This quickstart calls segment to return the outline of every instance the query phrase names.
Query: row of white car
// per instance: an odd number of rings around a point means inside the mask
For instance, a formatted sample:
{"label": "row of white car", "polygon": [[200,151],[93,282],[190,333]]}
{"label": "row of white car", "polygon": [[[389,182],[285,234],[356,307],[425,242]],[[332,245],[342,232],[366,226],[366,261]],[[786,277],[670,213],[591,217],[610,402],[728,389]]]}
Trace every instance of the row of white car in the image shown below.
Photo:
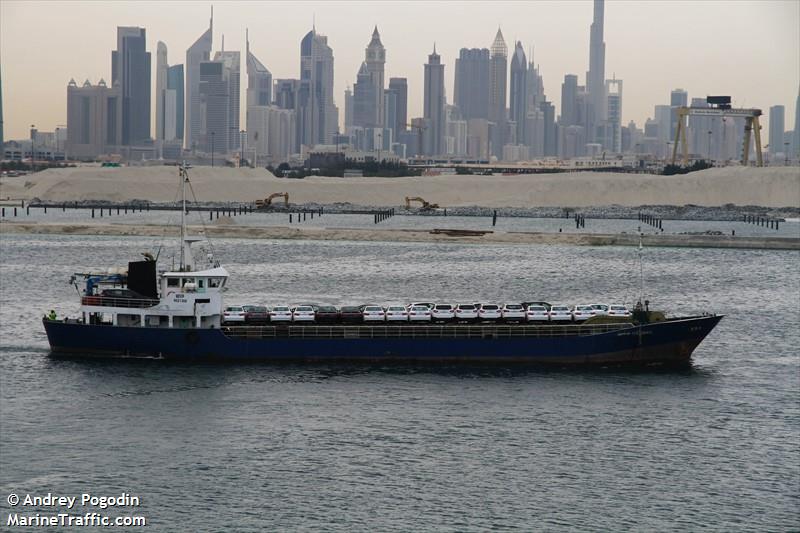
{"label": "row of white car", "polygon": [[371,305],[334,307],[311,305],[263,307],[259,306],[232,306],[225,309],[223,319],[226,323],[259,322],[306,322],[334,323],[421,322],[449,323],[497,322],[517,323],[524,322],[581,322],[596,316],[606,316],[630,318],[632,313],[624,305],[612,304],[584,304],[571,307],[560,305],[546,305],[537,303],[519,304],[437,304],[425,302],[419,302],[408,305],[391,305],[387,306]]}

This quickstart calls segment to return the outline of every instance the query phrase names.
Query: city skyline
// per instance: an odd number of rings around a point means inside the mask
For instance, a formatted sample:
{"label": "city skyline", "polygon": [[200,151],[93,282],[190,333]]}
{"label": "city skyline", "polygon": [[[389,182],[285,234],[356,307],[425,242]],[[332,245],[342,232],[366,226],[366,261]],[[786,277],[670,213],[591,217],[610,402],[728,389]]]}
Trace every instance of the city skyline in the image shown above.
{"label": "city skyline", "polygon": [[[344,89],[355,82],[355,74],[364,58],[364,46],[377,23],[387,53],[385,76],[408,78],[408,116],[422,116],[422,69],[434,41],[445,65],[445,90],[449,104],[453,102],[454,64],[461,48],[488,48],[499,25],[508,43],[521,41],[526,50],[533,47],[548,99],[560,110],[560,87],[565,74],[576,74],[581,85],[589,68],[589,29],[593,18],[592,1],[566,6],[562,3],[517,3],[467,4],[456,21],[435,16],[453,5],[446,3],[425,4],[425,8],[386,2],[378,8],[362,4],[340,4],[354,9],[331,9],[330,5],[309,3],[289,4],[222,3],[216,8],[212,51],[218,51],[224,33],[227,50],[245,51],[245,25],[250,28],[253,51],[277,79],[298,78],[297,56],[300,41],[316,19],[317,31],[326,36],[335,58],[334,104],[342,110]],[[625,79],[626,91],[621,123],[634,120],[641,128],[655,105],[667,103],[672,89],[684,87],[692,98],[715,93],[732,94],[735,105],[759,107],[766,112],[773,104],[786,106],[786,129],[790,129],[800,76],[800,51],[791,44],[799,41],[800,4],[793,2],[736,3],[725,7],[729,32],[710,31],[711,18],[698,22],[718,10],[718,3],[666,3],[626,4],[626,8],[611,0],[605,4],[605,77]],[[65,86],[72,77],[81,85],[86,78],[95,85],[100,79],[111,80],[107,51],[115,49],[117,26],[137,26],[147,29],[147,51],[155,55],[157,41],[166,42],[170,64],[182,63],[184,52],[208,26],[210,4],[158,3],[158,9],[141,9],[141,4],[116,3],[111,6],[82,3],[26,3],[13,1],[0,3],[2,30],[0,38],[6,139],[26,137],[30,123],[45,130],[65,121]],[[22,47],[21,31],[38,15],[35,33],[46,31],[60,46]],[[267,26],[241,22],[243,13],[257,13],[265,10],[280,14]],[[428,15],[416,21],[411,41],[399,13]],[[47,78],[31,81],[31,64],[46,65]],[[80,22],[82,39],[78,39],[68,23],[90,12],[95,14]],[[517,19],[526,18],[519,12],[538,12],[525,30]],[[746,41],[737,36],[740,26],[752,36]],[[719,69],[697,64],[698,50],[702,58]],[[693,17],[687,22],[680,12],[691,7]],[[672,13],[673,25],[663,21],[662,12]],[[751,28],[754,14],[764,23]],[[657,63],[660,67],[643,69],[641,65]],[[652,28],[652,20],[660,20],[658,27]]]}

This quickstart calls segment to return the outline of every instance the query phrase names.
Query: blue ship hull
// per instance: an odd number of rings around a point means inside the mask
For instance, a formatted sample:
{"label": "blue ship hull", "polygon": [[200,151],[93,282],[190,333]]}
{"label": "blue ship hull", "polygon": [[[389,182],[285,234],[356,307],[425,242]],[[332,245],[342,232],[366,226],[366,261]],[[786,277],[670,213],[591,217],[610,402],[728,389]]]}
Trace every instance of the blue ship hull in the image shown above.
{"label": "blue ship hull", "polygon": [[158,357],[171,360],[194,361],[266,361],[343,362],[348,361],[430,363],[624,364],[687,363],[693,351],[721,320],[722,316],[697,316],[638,325],[620,325],[608,327],[572,326],[553,327],[524,325],[512,326],[446,326],[440,329],[428,326],[408,326],[403,328],[360,326],[315,326],[215,329],[125,327],[44,320],[44,325],[53,355]]}

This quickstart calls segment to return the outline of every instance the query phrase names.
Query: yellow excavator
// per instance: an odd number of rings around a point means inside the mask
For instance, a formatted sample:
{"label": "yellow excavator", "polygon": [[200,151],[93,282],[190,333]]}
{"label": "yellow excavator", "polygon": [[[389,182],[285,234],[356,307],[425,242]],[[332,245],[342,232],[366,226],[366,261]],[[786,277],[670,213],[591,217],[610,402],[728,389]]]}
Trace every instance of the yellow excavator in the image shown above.
{"label": "yellow excavator", "polygon": [[418,202],[422,204],[420,209],[435,209],[439,208],[439,204],[430,203],[420,197],[405,197],[405,205],[406,209],[411,209],[411,202]]}
{"label": "yellow excavator", "polygon": [[285,192],[280,192],[278,193],[274,193],[270,195],[264,199],[259,199],[255,201],[256,208],[268,207],[272,204],[272,200],[279,197],[283,197],[285,206],[288,207],[289,201],[289,194]]}

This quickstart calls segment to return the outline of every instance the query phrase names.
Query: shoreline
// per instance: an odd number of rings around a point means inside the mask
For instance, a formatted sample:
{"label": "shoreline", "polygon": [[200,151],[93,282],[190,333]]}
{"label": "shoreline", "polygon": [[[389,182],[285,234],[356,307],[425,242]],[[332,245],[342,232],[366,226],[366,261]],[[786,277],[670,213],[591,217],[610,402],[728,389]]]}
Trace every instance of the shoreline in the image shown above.
{"label": "shoreline", "polygon": [[[187,226],[193,234],[199,235],[204,231],[207,236],[221,238],[308,240],[410,242],[489,244],[525,244],[596,246],[639,246],[639,235],[634,233],[610,234],[583,234],[520,232],[499,232],[482,235],[465,235],[451,236],[441,233],[433,233],[429,230],[332,228],[310,228],[231,226],[193,226]],[[109,236],[156,236],[179,237],[179,229],[174,226],[153,224],[117,224],[31,223],[3,221],[0,225],[0,234],[41,234]],[[737,237],[714,235],[692,235],[646,234],[641,237],[642,244],[649,247],[674,247],[785,250],[800,250],[800,238],[752,237]]]}

